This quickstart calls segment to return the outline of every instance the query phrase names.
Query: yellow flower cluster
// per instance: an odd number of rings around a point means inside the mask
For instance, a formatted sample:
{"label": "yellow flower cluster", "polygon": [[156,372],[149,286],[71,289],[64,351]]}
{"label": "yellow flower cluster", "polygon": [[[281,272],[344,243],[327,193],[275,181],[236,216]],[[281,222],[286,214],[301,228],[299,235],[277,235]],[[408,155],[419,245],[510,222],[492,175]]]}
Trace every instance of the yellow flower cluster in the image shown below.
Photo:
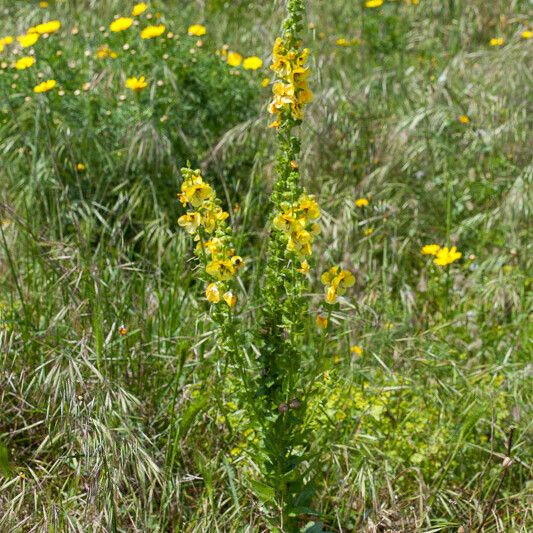
{"label": "yellow flower cluster", "polygon": [[431,255],[435,256],[434,263],[439,266],[446,266],[456,261],[462,257],[462,253],[458,252],[456,246],[452,246],[451,248],[445,247],[441,247],[437,244],[432,244],[422,246],[421,253],[425,255]]}
{"label": "yellow flower cluster", "polygon": [[320,231],[319,225],[315,222],[320,216],[320,209],[313,195],[308,195],[304,192],[295,204],[281,203],[281,212],[274,218],[273,223],[274,227],[283,232],[287,237],[287,249],[296,253],[298,257],[302,259],[312,254],[312,244],[315,237]]}
{"label": "yellow flower cluster", "polygon": [[273,62],[271,69],[276,73],[278,80],[273,86],[273,98],[268,108],[269,112],[278,117],[269,127],[279,127],[283,118],[291,117],[295,120],[301,120],[303,116],[303,107],[312,100],[313,95],[308,85],[309,68],[305,66],[309,53],[307,48],[300,52],[292,49],[288,49],[283,39],[278,37],[275,42],[273,50]]}
{"label": "yellow flower cluster", "polygon": [[234,278],[238,270],[243,264],[243,260],[240,256],[236,255],[231,243],[231,236],[226,220],[230,215],[221,208],[217,201],[216,194],[209,184],[205,183],[199,170],[182,169],[184,180],[178,198],[184,207],[188,205],[193,208],[178,219],[178,224],[191,234],[198,243],[195,251],[198,257],[204,262],[206,273],[216,281],[209,284],[206,290],[206,298],[214,304],[224,300],[230,308],[236,304],[236,298],[232,291],[228,289],[227,282]]}
{"label": "yellow flower cluster", "polygon": [[321,280],[325,287],[325,301],[330,304],[334,304],[339,296],[343,295],[346,291],[347,288],[352,287],[355,283],[355,278],[351,272],[347,270],[342,270],[340,266],[334,266],[322,274]]}

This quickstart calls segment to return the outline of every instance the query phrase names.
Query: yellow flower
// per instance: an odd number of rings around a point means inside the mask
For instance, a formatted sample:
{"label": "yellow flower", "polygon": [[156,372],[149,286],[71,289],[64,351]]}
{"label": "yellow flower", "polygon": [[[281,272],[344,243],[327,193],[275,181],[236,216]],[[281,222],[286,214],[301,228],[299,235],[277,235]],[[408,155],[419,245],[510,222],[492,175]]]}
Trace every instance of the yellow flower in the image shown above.
{"label": "yellow flower", "polygon": [[165,30],[165,26],[163,25],[152,25],[143,29],[141,33],[141,38],[144,39],[149,39],[157,37],[161,35]]}
{"label": "yellow flower", "polygon": [[113,32],[117,33],[126,30],[131,27],[133,23],[133,19],[128,17],[120,17],[115,20],[110,24],[109,29]]}
{"label": "yellow flower", "polygon": [[237,301],[236,297],[231,290],[224,293],[223,298],[227,305],[231,308],[235,306]]}
{"label": "yellow flower", "polygon": [[78,171],[82,171],[86,170],[86,165],[82,163],[77,163],[76,168]]}
{"label": "yellow flower", "polygon": [[33,88],[34,93],[43,93],[49,91],[55,87],[56,85],[56,81],[52,79],[50,80],[44,81]]}
{"label": "yellow flower", "polygon": [[310,266],[306,259],[305,260],[301,262],[300,268],[297,269],[298,272],[304,275],[310,272]]}
{"label": "yellow flower", "polygon": [[44,23],[40,24],[35,27],[36,32],[41,35],[44,34],[50,34],[58,31],[61,27],[61,22],[58,20],[54,20]]}
{"label": "yellow flower", "polygon": [[214,196],[214,192],[210,186],[203,181],[202,177],[198,175],[194,179],[184,181],[181,188],[182,192],[180,196],[180,200],[184,206],[188,202],[192,204],[195,208],[200,206],[205,201],[213,197]]}
{"label": "yellow flower", "polygon": [[346,47],[350,46],[351,42],[344,38],[338,38],[336,41],[336,45],[344,47]]}
{"label": "yellow flower", "polygon": [[361,356],[363,352],[363,351],[361,347],[357,345],[354,345],[350,347],[350,351],[356,355],[357,356]]}
{"label": "yellow flower", "polygon": [[334,266],[322,274],[321,280],[325,287],[326,291],[325,299],[327,303],[332,304],[336,303],[337,296],[342,295],[347,291],[345,290],[355,284],[355,278],[351,272],[347,270],[343,270],[338,266]]}
{"label": "yellow flower", "polygon": [[355,200],[354,202],[357,207],[364,207],[369,205],[369,202],[367,198],[362,197]]}
{"label": "yellow flower", "polygon": [[383,4],[383,0],[368,0],[365,2],[365,6],[368,8],[373,8],[381,6]]}
{"label": "yellow flower", "polygon": [[146,88],[148,84],[146,83],[145,78],[146,77],[142,76],[138,78],[134,77],[128,78],[125,83],[125,86],[129,89],[135,92],[139,92]]}
{"label": "yellow flower", "polygon": [[262,83],[261,81],[261,86],[264,88],[268,86],[270,83],[270,79],[268,78],[263,78]]}
{"label": "yellow flower", "polygon": [[39,3],[39,7],[43,8],[47,8],[49,4],[48,3],[47,1],[40,1]]}
{"label": "yellow flower", "polygon": [[240,65],[242,61],[242,57],[239,53],[231,51],[229,53],[228,51],[227,61],[228,65],[232,67],[236,67]]}
{"label": "yellow flower", "polygon": [[440,245],[436,244],[430,244],[422,247],[421,252],[422,254],[427,255],[431,255],[436,256],[438,252],[440,249]]}
{"label": "yellow flower", "polygon": [[529,30],[526,30],[521,33],[521,38],[524,39],[529,39],[533,38],[533,31]]}
{"label": "yellow flower", "polygon": [[20,58],[15,64],[15,68],[18,70],[23,70],[28,68],[35,64],[36,61],[34,57],[28,56],[27,56]]}
{"label": "yellow flower", "polygon": [[23,49],[27,47],[32,46],[36,43],[39,38],[39,34],[37,33],[29,33],[25,35],[18,36],[17,39]]}
{"label": "yellow flower", "polygon": [[327,317],[324,316],[319,314],[316,318],[316,324],[319,328],[324,329],[326,329],[328,325],[328,321]]}
{"label": "yellow flower", "polygon": [[107,45],[101,45],[103,46],[99,47],[95,54],[95,56],[99,59],[104,59],[108,57],[115,59],[114,58],[118,57],[118,54],[110,49]]}
{"label": "yellow flower", "polygon": [[373,233],[374,229],[371,227],[367,228],[365,228],[363,232],[365,236],[369,236]]}
{"label": "yellow flower", "polygon": [[194,24],[188,27],[188,34],[191,36],[202,36],[206,34],[206,27],[202,25],[198,24]]}
{"label": "yellow flower", "polygon": [[468,124],[470,121],[469,117],[466,115],[460,115],[458,118],[459,122],[463,124]]}
{"label": "yellow flower", "polygon": [[456,247],[453,246],[449,249],[448,247],[444,247],[439,250],[434,261],[435,264],[439,266],[446,266],[456,261],[462,257],[462,253],[457,251]]}
{"label": "yellow flower", "polygon": [[12,43],[13,41],[13,37],[11,36],[7,36],[5,37],[0,39],[0,49],[2,49],[4,45],[8,45]]}
{"label": "yellow flower", "polygon": [[191,211],[179,217],[178,221],[178,225],[185,228],[186,231],[190,234],[194,234],[197,230],[201,223],[201,217],[200,213]]}
{"label": "yellow flower", "polygon": [[212,303],[218,303],[220,300],[220,291],[218,285],[215,283],[210,283],[207,287],[205,292],[207,300]]}
{"label": "yellow flower", "polygon": [[146,11],[147,7],[148,7],[146,3],[142,2],[133,6],[132,11],[132,16],[138,16],[144,12]]}
{"label": "yellow flower", "polygon": [[490,46],[499,47],[497,46],[502,46],[504,43],[504,39],[501,37],[497,38],[491,38],[489,42]]}
{"label": "yellow flower", "polygon": [[222,259],[220,260],[214,260],[207,264],[206,268],[206,272],[211,276],[221,281],[226,281],[230,279],[234,276],[236,270],[232,263],[230,259]]}
{"label": "yellow flower", "polygon": [[118,332],[120,336],[124,336],[127,335],[128,331],[128,328],[124,325],[123,324],[118,328]]}
{"label": "yellow flower", "polygon": [[243,62],[243,68],[246,70],[256,70],[262,67],[263,63],[263,62],[259,57],[255,56],[250,56],[252,57],[247,57]]}

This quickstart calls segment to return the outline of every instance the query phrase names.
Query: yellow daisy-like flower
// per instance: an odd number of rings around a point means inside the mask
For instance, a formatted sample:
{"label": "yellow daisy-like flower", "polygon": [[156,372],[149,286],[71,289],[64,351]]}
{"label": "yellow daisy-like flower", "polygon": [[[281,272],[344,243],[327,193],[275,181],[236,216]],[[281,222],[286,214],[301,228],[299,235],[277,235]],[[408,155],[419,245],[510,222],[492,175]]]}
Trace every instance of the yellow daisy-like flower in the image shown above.
{"label": "yellow daisy-like flower", "polygon": [[470,118],[466,115],[460,115],[458,118],[459,122],[462,124],[468,124],[470,122]]}
{"label": "yellow daisy-like flower", "polygon": [[347,270],[343,270],[338,266],[334,266],[321,275],[321,280],[325,287],[326,291],[325,299],[327,303],[334,304],[338,296],[344,294],[347,288],[352,287],[355,283],[355,278],[351,272]]}
{"label": "yellow daisy-like flower", "polygon": [[78,171],[82,171],[86,170],[86,166],[85,164],[80,162],[81,163],[77,163],[76,168]]}
{"label": "yellow daisy-like flower", "polygon": [[347,47],[350,46],[351,42],[344,38],[338,38],[336,41],[336,45],[343,47]]}
{"label": "yellow daisy-like flower", "polygon": [[380,6],[383,4],[383,0],[367,0],[365,3],[365,7],[370,8],[375,8]]}
{"label": "yellow daisy-like flower", "polygon": [[202,36],[206,34],[206,27],[200,24],[194,24],[188,27],[188,34],[191,36]]}
{"label": "yellow daisy-like flower", "polygon": [[24,48],[29,47],[34,45],[40,37],[38,33],[27,33],[29,34],[17,36],[17,40],[23,49]]}
{"label": "yellow daisy-like flower", "polygon": [[116,33],[129,29],[133,23],[133,19],[129,17],[120,17],[115,20],[110,24],[109,28],[111,31]]}
{"label": "yellow daisy-like flower", "polygon": [[39,3],[39,7],[43,8],[47,8],[49,5],[47,1],[40,1]]}
{"label": "yellow daisy-like flower", "polygon": [[118,54],[112,50],[106,45],[102,45],[96,52],[95,55],[98,59],[104,59],[108,57],[112,58],[113,59],[118,57]]}
{"label": "yellow daisy-like flower", "polygon": [[143,2],[142,2],[133,6],[132,11],[132,16],[138,16],[147,10],[147,4]]}
{"label": "yellow daisy-like flower", "polygon": [[491,38],[489,42],[489,45],[494,47],[498,47],[503,45],[504,43],[504,39],[501,37],[497,38]]}
{"label": "yellow daisy-like flower", "polygon": [[526,30],[521,33],[521,38],[524,39],[529,39],[533,38],[533,31],[529,30]]}
{"label": "yellow daisy-like flower", "polygon": [[134,77],[128,78],[125,83],[125,86],[129,89],[135,92],[139,92],[141,91],[148,86],[144,76],[142,76],[138,78]]}
{"label": "yellow daisy-like flower", "polygon": [[243,68],[246,70],[256,70],[262,67],[263,63],[263,62],[259,57],[255,56],[251,56],[244,59],[243,64]]}
{"label": "yellow daisy-like flower", "polygon": [[230,51],[227,56],[227,61],[228,65],[232,67],[236,67],[240,65],[241,64],[243,59],[241,55],[239,53]]}
{"label": "yellow daisy-like flower", "polygon": [[44,81],[33,88],[34,93],[42,93],[47,92],[53,89],[56,85],[56,81],[53,79],[45,81]]}
{"label": "yellow daisy-like flower", "polygon": [[422,254],[427,255],[431,255],[436,256],[438,252],[440,249],[440,245],[436,244],[430,244],[422,247],[421,252]]}
{"label": "yellow daisy-like flower", "polygon": [[300,268],[297,269],[298,272],[304,275],[306,275],[310,270],[310,266],[306,259],[301,262]]}
{"label": "yellow daisy-like flower", "polygon": [[350,351],[357,356],[361,356],[363,353],[363,349],[358,345],[354,345],[350,347]]}
{"label": "yellow daisy-like flower", "polygon": [[165,26],[163,25],[152,25],[143,29],[141,33],[141,38],[144,39],[149,39],[157,37],[163,34],[165,30]]}
{"label": "yellow daisy-like flower", "polygon": [[35,64],[36,61],[34,57],[30,56],[26,56],[21,58],[15,63],[15,68],[18,70],[23,70],[28,68]]}
{"label": "yellow daisy-like flower", "polygon": [[5,37],[0,39],[0,47],[1,49],[4,45],[8,45],[12,43],[13,43],[13,37],[11,36],[7,36]]}
{"label": "yellow daisy-like flower", "polygon": [[218,285],[215,283],[210,283],[207,287],[205,292],[207,300],[212,303],[218,303],[220,300],[220,291]]}
{"label": "yellow daisy-like flower", "polygon": [[41,35],[44,34],[50,34],[58,31],[61,27],[61,22],[58,20],[54,20],[44,23],[40,24],[35,27],[36,32]]}
{"label": "yellow daisy-like flower", "polygon": [[270,83],[270,79],[268,78],[264,78],[261,83],[261,85],[263,88],[268,87],[268,86]]}
{"label": "yellow daisy-like flower", "polygon": [[369,205],[369,202],[367,198],[362,197],[355,200],[354,202],[357,207],[364,207]]}
{"label": "yellow daisy-like flower", "polygon": [[434,263],[439,266],[446,266],[456,261],[462,257],[462,253],[457,251],[457,247],[453,246],[451,248],[445,247],[441,248],[438,252],[435,259],[434,258]]}

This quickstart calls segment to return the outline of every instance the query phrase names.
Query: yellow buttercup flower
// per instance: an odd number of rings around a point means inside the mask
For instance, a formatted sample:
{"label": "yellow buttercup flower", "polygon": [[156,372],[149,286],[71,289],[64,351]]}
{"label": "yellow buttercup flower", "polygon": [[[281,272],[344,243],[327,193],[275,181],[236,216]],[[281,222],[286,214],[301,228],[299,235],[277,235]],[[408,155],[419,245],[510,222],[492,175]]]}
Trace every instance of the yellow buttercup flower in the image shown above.
{"label": "yellow buttercup flower", "polygon": [[15,68],[18,70],[23,70],[28,68],[35,64],[36,61],[34,57],[30,56],[26,56],[21,58],[15,63]]}
{"label": "yellow buttercup flower", "polygon": [[132,11],[132,16],[138,16],[147,10],[147,4],[143,2],[142,2],[133,6]]}
{"label": "yellow buttercup flower", "polygon": [[526,30],[521,33],[521,38],[524,39],[529,39],[533,38],[533,31],[529,30]]}
{"label": "yellow buttercup flower", "polygon": [[452,246],[451,248],[445,247],[441,248],[438,252],[435,259],[434,258],[434,263],[439,266],[446,266],[456,261],[462,257],[462,253],[457,251],[456,247]]}
{"label": "yellow buttercup flower", "polygon": [[246,70],[256,70],[262,67],[263,63],[263,62],[259,57],[255,56],[251,56],[244,59],[243,64],[243,68]]}
{"label": "yellow buttercup flower", "polygon": [[337,296],[343,295],[346,291],[347,288],[352,287],[355,283],[355,278],[351,272],[347,270],[343,270],[338,266],[334,266],[322,274],[321,280],[325,287],[326,291],[325,299],[327,303],[332,304],[336,303]]}
{"label": "yellow buttercup flower", "polygon": [[218,285],[215,283],[210,283],[207,287],[205,292],[207,300],[212,303],[218,303],[220,300],[220,291]]}
{"label": "yellow buttercup flower", "polygon": [[239,53],[231,51],[229,51],[227,57],[227,61],[228,65],[232,67],[236,67],[240,65],[242,62],[242,57]]}
{"label": "yellow buttercup flower", "polygon": [[336,41],[336,45],[344,47],[346,47],[350,46],[351,42],[344,38],[338,38]]}
{"label": "yellow buttercup flower", "polygon": [[383,0],[367,0],[365,3],[365,7],[370,8],[375,8],[380,6],[383,4]]}
{"label": "yellow buttercup flower", "polygon": [[270,79],[268,78],[263,78],[262,83],[261,81],[261,86],[264,88],[268,86],[270,83]]}
{"label": "yellow buttercup flower", "polygon": [[350,347],[350,351],[356,355],[357,356],[361,356],[363,353],[363,349],[358,345],[354,345]]}
{"label": "yellow buttercup flower", "polygon": [[369,202],[367,198],[362,197],[355,200],[354,202],[357,207],[364,207],[369,205]]}
{"label": "yellow buttercup flower", "polygon": [[40,1],[39,3],[39,7],[43,8],[47,8],[49,4],[48,3],[47,1]]}
{"label": "yellow buttercup flower", "polygon": [[502,46],[504,43],[504,39],[501,37],[497,38],[491,38],[489,42],[490,46],[497,47]]}
{"label": "yellow buttercup flower", "polygon": [[106,45],[101,45],[103,46],[99,47],[95,54],[95,56],[99,59],[104,59],[108,57],[113,58],[113,59],[118,57],[118,54],[112,50]]}
{"label": "yellow buttercup flower", "polygon": [[115,20],[110,24],[109,28],[111,31],[116,33],[129,29],[133,23],[133,19],[129,17],[120,17]]}
{"label": "yellow buttercup flower", "polygon": [[459,122],[463,124],[468,124],[470,121],[469,117],[466,115],[460,115],[458,118]]}
{"label": "yellow buttercup flower", "polygon": [[45,81],[44,81],[33,88],[34,93],[42,93],[47,92],[53,89],[56,85],[56,81],[53,79]]}
{"label": "yellow buttercup flower", "polygon": [[432,255],[436,256],[438,252],[440,249],[440,245],[436,244],[430,244],[422,247],[421,252],[422,254],[427,255]]}
{"label": "yellow buttercup flower", "polygon": [[19,36],[18,35],[17,40],[20,44],[22,48],[24,48],[32,46],[36,43],[39,38],[39,34],[37,33],[27,33],[29,34]]}
{"label": "yellow buttercup flower", "polygon": [[149,39],[157,37],[163,34],[165,30],[165,26],[163,25],[152,25],[143,29],[141,33],[141,38],[144,39]]}
{"label": "yellow buttercup flower", "polygon": [[1,49],[4,45],[8,45],[13,43],[13,37],[11,36],[7,36],[5,37],[0,39],[0,47]]}
{"label": "yellow buttercup flower", "polygon": [[58,31],[61,27],[61,22],[58,20],[54,20],[44,23],[40,24],[35,27],[36,32],[41,35],[44,34],[50,34]]}
{"label": "yellow buttercup flower", "polygon": [[200,24],[194,24],[188,27],[188,34],[191,36],[202,36],[206,34],[206,27]]}
{"label": "yellow buttercup flower", "polygon": [[144,76],[142,76],[138,78],[134,77],[128,78],[125,83],[125,86],[129,89],[135,92],[139,92],[141,91],[148,86]]}
{"label": "yellow buttercup flower", "polygon": [[81,163],[77,163],[76,168],[78,171],[82,171],[86,170],[86,166],[85,164],[80,162]]}

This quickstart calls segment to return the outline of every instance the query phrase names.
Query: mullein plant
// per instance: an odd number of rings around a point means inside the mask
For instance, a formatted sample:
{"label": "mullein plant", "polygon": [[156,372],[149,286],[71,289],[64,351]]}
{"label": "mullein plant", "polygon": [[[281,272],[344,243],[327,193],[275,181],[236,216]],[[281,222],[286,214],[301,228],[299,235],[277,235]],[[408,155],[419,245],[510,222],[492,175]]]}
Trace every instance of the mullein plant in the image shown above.
{"label": "mullein plant", "polygon": [[[241,382],[241,402],[254,432],[256,449],[251,452],[252,471],[260,471],[262,478],[249,481],[252,489],[270,511],[268,520],[272,526],[287,531],[299,531],[299,515],[313,513],[310,508],[318,456],[312,454],[312,415],[307,406],[315,388],[313,384],[322,367],[323,349],[313,349],[308,338],[310,315],[308,303],[310,263],[315,239],[319,232],[320,208],[314,196],[307,193],[301,182],[299,170],[300,141],[297,128],[304,118],[304,109],[313,97],[308,85],[309,68],[306,64],[309,53],[298,36],[302,28],[304,8],[302,0],[288,0],[288,16],[284,22],[282,35],[274,43],[272,69],[277,77],[273,85],[273,96],[267,110],[274,117],[269,126],[277,132],[278,151],[276,169],[277,177],[271,197],[271,212],[267,262],[264,271],[259,314],[254,331],[246,331],[237,313],[236,277],[243,261],[233,248],[231,230],[227,223],[228,213],[222,210],[213,190],[203,179],[198,170],[182,169],[184,179],[179,197],[183,205],[191,209],[177,221],[196,239],[195,252],[203,266],[201,272],[206,284],[205,296],[213,305],[212,317],[219,326],[217,345],[220,354],[227,357]],[[329,316],[338,299],[355,281],[352,274],[336,265],[321,277],[326,288],[325,305]],[[327,316],[320,327],[327,330]],[[250,353],[260,354],[254,359]]]}

